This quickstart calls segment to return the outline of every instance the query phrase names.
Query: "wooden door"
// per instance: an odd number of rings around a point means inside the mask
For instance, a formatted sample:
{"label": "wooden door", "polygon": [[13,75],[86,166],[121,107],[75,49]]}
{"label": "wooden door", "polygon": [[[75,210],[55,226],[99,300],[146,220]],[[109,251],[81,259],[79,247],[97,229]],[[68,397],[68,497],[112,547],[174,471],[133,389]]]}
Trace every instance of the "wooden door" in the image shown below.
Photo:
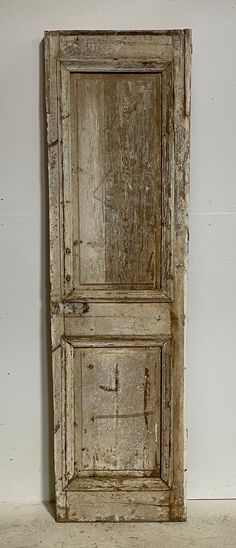
{"label": "wooden door", "polygon": [[60,31],[46,32],[45,40],[47,136],[49,173],[51,317],[54,411],[56,516],[58,521],[157,521],[185,519],[184,464],[185,431],[184,426],[185,312],[185,282],[188,234],[187,211],[189,176],[189,128],[191,35],[188,30],[129,32]]}

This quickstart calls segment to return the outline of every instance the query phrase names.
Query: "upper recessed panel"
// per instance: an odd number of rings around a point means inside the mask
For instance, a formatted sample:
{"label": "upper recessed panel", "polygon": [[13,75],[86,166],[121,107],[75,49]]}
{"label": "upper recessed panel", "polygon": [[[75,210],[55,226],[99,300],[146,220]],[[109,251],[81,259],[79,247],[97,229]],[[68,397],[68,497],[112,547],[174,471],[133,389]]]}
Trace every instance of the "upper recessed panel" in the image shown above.
{"label": "upper recessed panel", "polygon": [[74,288],[91,287],[102,289],[160,289],[161,202],[161,109],[160,74],[82,74],[72,73],[70,77],[71,107],[71,148],[72,198],[73,268]]}

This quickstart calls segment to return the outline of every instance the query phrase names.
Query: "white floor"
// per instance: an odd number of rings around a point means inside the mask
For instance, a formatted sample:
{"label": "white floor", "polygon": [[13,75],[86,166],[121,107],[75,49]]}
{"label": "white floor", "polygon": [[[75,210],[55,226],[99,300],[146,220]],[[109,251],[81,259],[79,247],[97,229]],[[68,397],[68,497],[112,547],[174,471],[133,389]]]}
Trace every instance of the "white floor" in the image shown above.
{"label": "white floor", "polygon": [[54,548],[145,548],[183,548],[187,547],[206,548],[236,548],[236,500],[223,500],[219,501],[188,501],[188,519],[187,523],[139,524],[87,524],[67,524],[56,524],[53,517],[53,507],[49,504],[14,504],[6,503],[0,505],[0,548],[33,548],[37,547]]}

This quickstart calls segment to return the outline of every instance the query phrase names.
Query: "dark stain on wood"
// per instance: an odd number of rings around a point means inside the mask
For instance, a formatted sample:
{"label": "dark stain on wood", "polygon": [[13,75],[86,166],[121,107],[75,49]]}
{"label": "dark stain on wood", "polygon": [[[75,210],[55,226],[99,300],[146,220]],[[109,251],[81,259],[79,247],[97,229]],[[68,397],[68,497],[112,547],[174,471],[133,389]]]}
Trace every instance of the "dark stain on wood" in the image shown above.
{"label": "dark stain on wood", "polygon": [[117,392],[119,388],[119,382],[118,369],[118,365],[116,362],[115,373],[115,386],[113,387],[108,387],[103,385],[99,385],[99,388],[105,391],[112,392]]}
{"label": "dark stain on wood", "polygon": [[83,302],[82,305],[82,314],[86,314],[89,310],[89,304],[87,302]]}
{"label": "dark stain on wood", "polygon": [[97,415],[93,418],[96,419],[124,419],[140,417],[145,416],[149,416],[153,415],[153,412],[151,411],[147,412],[143,413],[144,412],[136,413],[123,414],[107,415]]}
{"label": "dark stain on wood", "polygon": [[148,420],[147,415],[148,417],[147,407],[148,399],[150,395],[150,391],[149,374],[149,369],[147,368],[145,368],[144,387],[144,415],[146,427],[148,428]]}

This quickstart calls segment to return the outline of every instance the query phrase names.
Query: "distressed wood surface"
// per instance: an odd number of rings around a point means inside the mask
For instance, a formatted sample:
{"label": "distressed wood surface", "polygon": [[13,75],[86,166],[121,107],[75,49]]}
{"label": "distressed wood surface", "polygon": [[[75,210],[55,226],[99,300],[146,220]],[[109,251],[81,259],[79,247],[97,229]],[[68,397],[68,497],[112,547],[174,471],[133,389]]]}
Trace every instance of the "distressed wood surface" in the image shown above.
{"label": "distressed wood surface", "polygon": [[73,304],[78,302],[80,303],[84,301],[87,302],[132,302],[156,302],[171,302],[171,297],[166,294],[163,290],[141,289],[132,289],[132,291],[128,290],[115,289],[114,284],[113,285],[113,289],[109,290],[103,289],[102,292],[98,289],[93,289],[92,286],[81,286],[80,290],[74,290],[66,296],[64,302]]}
{"label": "distressed wood surface", "polygon": [[92,35],[81,34],[72,36],[72,35],[67,36],[63,33],[60,38],[60,48],[59,57],[62,62],[74,60],[79,61],[82,59],[86,60],[95,59],[99,62],[102,59],[109,59],[111,64],[118,59],[127,60],[130,64],[130,60],[146,60],[147,62],[159,60],[166,63],[170,61],[173,55],[172,38],[170,35],[149,35],[149,33],[143,35],[141,40],[139,35],[134,35],[127,33],[118,35],[115,33],[108,35],[105,34],[101,35],[95,33]]}
{"label": "distressed wood surface", "polygon": [[73,491],[98,491],[96,490],[107,491],[109,490],[118,491],[166,491],[169,493],[168,485],[159,478],[143,476],[141,477],[136,476],[128,477],[121,476],[117,477],[116,476],[107,478],[103,473],[99,476],[93,477],[74,477],[69,483],[66,490]]}
{"label": "distressed wood surface", "polygon": [[[73,195],[78,201],[74,204],[73,229],[73,241],[78,243],[72,247],[77,260],[74,270],[74,285],[76,289],[83,285],[97,285],[101,288],[107,285],[113,288],[160,287],[161,189],[160,164],[161,159],[160,88],[160,74],[153,75],[75,74],[71,76],[71,102],[77,104],[72,139],[72,162],[77,174],[77,185]],[[73,139],[77,140],[73,147]]]}
{"label": "distressed wood surface", "polygon": [[186,278],[188,231],[190,79],[191,71],[191,30],[125,32],[103,31],[52,31],[45,34],[45,70],[49,187],[51,322],[54,411],[54,445],[56,516],[58,521],[173,521],[186,519],[184,404],[185,400]]}
{"label": "distressed wood surface", "polygon": [[173,158],[174,156],[174,122],[173,124],[174,108],[173,79],[173,62],[171,62],[162,73],[162,162],[161,166],[162,172],[162,217],[161,260],[161,288],[173,299],[173,265],[174,251],[173,247],[174,215],[174,180],[175,174]]}
{"label": "distressed wood surface", "polygon": [[65,315],[65,331],[71,336],[75,336],[79,333],[80,336],[123,336],[136,335],[138,336],[171,335],[171,329],[170,306],[166,303],[143,303],[139,304],[135,303],[91,303],[86,306],[86,310],[81,309],[71,314]]}
{"label": "distressed wood surface", "polygon": [[161,476],[163,481],[168,485],[172,485],[173,452],[172,453],[173,435],[172,427],[173,421],[172,387],[172,370],[173,364],[171,348],[171,340],[165,341],[162,347],[162,389],[161,412],[162,420],[161,437],[162,435],[161,444]]}
{"label": "distressed wood surface", "polygon": [[58,35],[53,36],[48,33],[45,37],[45,95],[46,101],[48,172],[49,200],[50,251],[50,295],[51,329],[52,363],[53,389],[54,424],[54,459],[55,481],[56,513],[58,520],[64,520],[66,516],[66,495],[63,484],[65,453],[65,436],[64,421],[62,418],[62,411],[64,404],[64,396],[65,392],[63,362],[61,346],[61,338],[64,332],[64,319],[62,314],[58,314],[55,304],[60,303],[62,299],[62,295],[61,256],[62,252],[61,245],[61,215],[60,204],[62,191],[59,175],[59,154],[57,92],[57,57],[59,46],[59,39]]}
{"label": "distressed wood surface", "polygon": [[64,340],[76,348],[90,348],[94,347],[99,348],[110,348],[117,347],[115,348],[123,347],[121,348],[132,347],[146,347],[148,348],[157,346],[161,348],[170,338],[171,340],[171,335],[167,336],[167,335],[150,338],[146,336],[126,336],[124,337],[106,336],[106,340],[102,337],[90,338],[92,337],[78,337],[78,335],[74,337],[66,337]]}
{"label": "distressed wood surface", "polygon": [[185,413],[185,391],[186,337],[187,291],[188,225],[189,175],[189,157],[190,119],[185,114],[189,107],[190,97],[190,89],[189,85],[191,56],[191,31],[187,31],[173,37],[174,55],[174,88],[175,98],[174,121],[175,143],[175,177],[178,182],[175,186],[174,233],[174,239],[173,244],[175,252],[174,263],[174,281],[172,312],[172,323],[173,341],[172,346],[173,364],[172,387],[172,411],[173,415],[172,434],[173,473],[171,497],[171,519],[177,521],[186,519],[186,494],[185,483],[186,469],[185,454],[186,434],[184,417]]}
{"label": "distressed wood surface", "polygon": [[75,413],[76,417],[75,438],[76,448],[75,459],[79,464],[77,474],[80,470],[105,471],[116,470],[118,475],[132,471],[160,471],[160,434],[161,428],[160,383],[161,369],[159,348],[149,348],[144,347],[132,349],[86,349],[76,351],[75,367],[81,379],[81,391],[75,393]]}
{"label": "distressed wood surface", "polygon": [[68,507],[68,521],[112,521],[116,522],[135,521],[141,522],[150,521],[168,521],[170,512],[169,507],[169,492],[158,492],[152,491],[151,493],[147,492],[119,492],[78,492],[80,493],[70,492],[67,493]]}

